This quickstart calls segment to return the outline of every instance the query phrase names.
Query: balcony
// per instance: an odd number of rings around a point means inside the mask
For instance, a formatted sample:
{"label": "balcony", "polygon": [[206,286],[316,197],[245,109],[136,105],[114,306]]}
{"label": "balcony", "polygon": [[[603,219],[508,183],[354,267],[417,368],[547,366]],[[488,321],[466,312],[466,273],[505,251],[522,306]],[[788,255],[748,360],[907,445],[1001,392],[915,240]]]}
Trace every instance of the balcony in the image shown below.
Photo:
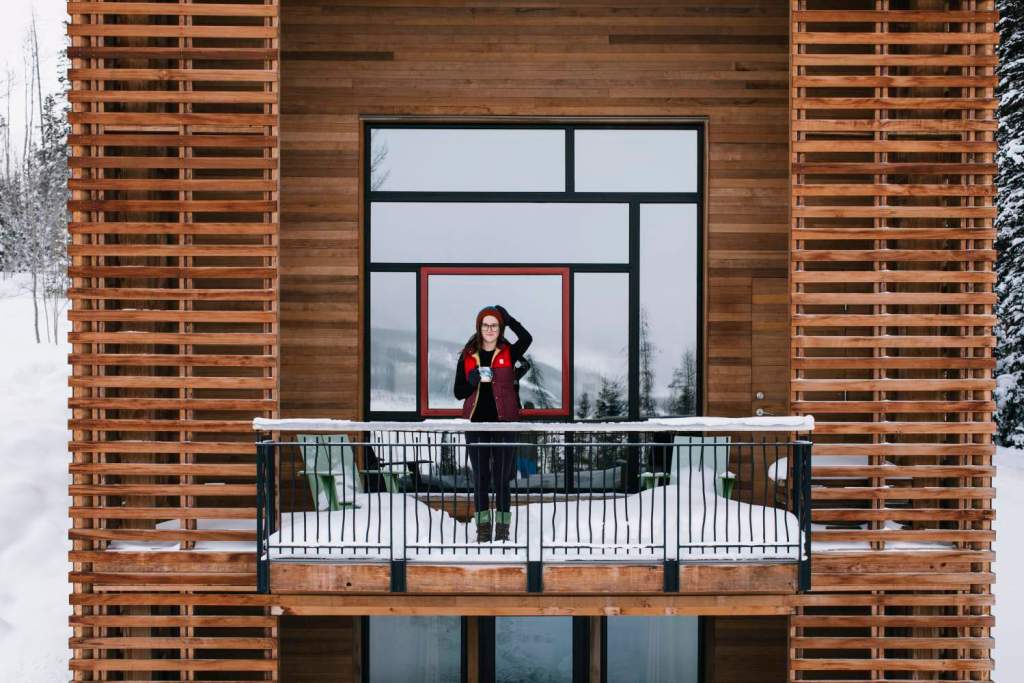
{"label": "balcony", "polygon": [[257,420],[257,542],[259,589],[266,593],[392,593],[792,593],[810,588],[810,498],[811,418],[677,418],[654,421],[606,423],[471,423],[460,420],[430,420],[422,422],[356,422],[332,420]]}

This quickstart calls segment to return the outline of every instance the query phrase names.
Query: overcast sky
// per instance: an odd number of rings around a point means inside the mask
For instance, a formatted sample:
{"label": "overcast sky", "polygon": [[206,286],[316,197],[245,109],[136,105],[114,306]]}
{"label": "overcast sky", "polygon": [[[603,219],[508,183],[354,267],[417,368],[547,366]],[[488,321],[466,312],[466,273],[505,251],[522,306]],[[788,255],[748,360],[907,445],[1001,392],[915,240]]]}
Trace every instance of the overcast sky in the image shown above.
{"label": "overcast sky", "polygon": [[24,102],[24,90],[26,82],[25,64],[23,60],[23,49],[29,33],[33,8],[36,14],[42,60],[40,68],[44,95],[58,91],[58,55],[65,43],[66,29],[64,23],[67,19],[65,0],[0,0],[0,77],[0,115],[7,116],[8,103],[6,99],[8,72],[13,72],[14,77],[10,104],[12,135],[15,150],[20,152],[26,118]]}

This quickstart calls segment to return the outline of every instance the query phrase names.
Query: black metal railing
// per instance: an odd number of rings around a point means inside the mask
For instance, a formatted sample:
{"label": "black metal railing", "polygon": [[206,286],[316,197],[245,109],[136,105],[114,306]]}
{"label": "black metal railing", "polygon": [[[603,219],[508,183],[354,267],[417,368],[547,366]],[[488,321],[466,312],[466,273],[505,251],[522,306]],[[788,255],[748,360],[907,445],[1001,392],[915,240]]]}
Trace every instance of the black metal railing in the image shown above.
{"label": "black metal railing", "polygon": [[403,591],[405,562],[470,563],[525,563],[529,590],[540,591],[541,567],[546,563],[590,561],[665,563],[666,591],[677,590],[679,563],[750,560],[798,563],[800,590],[810,588],[810,440],[790,437],[793,427],[751,431],[751,421],[718,421],[715,432],[686,431],[687,423],[558,424],[374,423],[262,422],[279,436],[261,432],[257,445],[257,519],[259,588],[268,591],[270,561],[391,562],[393,590]]}

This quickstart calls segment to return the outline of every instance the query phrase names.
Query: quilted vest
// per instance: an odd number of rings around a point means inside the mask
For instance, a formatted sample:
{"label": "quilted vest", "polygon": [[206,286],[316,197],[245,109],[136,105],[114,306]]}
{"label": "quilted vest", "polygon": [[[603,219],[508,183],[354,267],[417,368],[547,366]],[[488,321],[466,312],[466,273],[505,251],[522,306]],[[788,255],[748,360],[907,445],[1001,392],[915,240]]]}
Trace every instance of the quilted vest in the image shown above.
{"label": "quilted vest", "polygon": [[[515,378],[510,346],[503,344],[497,348],[492,358],[490,366],[493,373],[492,388],[499,421],[516,421],[520,419],[519,405],[515,389]],[[479,397],[480,387],[479,383],[472,394],[464,400],[462,417],[471,420]],[[472,370],[480,366],[480,355],[476,353],[464,358],[464,367],[467,378]]]}

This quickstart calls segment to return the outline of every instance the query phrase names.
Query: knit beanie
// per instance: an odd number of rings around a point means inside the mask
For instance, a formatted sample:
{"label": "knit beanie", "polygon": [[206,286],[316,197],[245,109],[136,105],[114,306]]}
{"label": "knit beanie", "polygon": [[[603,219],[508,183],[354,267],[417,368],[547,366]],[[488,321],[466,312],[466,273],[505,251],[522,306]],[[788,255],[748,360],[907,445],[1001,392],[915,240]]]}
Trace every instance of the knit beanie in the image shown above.
{"label": "knit beanie", "polygon": [[504,333],[506,322],[501,313],[495,308],[490,306],[486,306],[478,312],[476,319],[476,329],[477,333],[481,333],[481,326],[484,318],[488,316],[493,316],[498,320],[499,328],[499,339]]}

